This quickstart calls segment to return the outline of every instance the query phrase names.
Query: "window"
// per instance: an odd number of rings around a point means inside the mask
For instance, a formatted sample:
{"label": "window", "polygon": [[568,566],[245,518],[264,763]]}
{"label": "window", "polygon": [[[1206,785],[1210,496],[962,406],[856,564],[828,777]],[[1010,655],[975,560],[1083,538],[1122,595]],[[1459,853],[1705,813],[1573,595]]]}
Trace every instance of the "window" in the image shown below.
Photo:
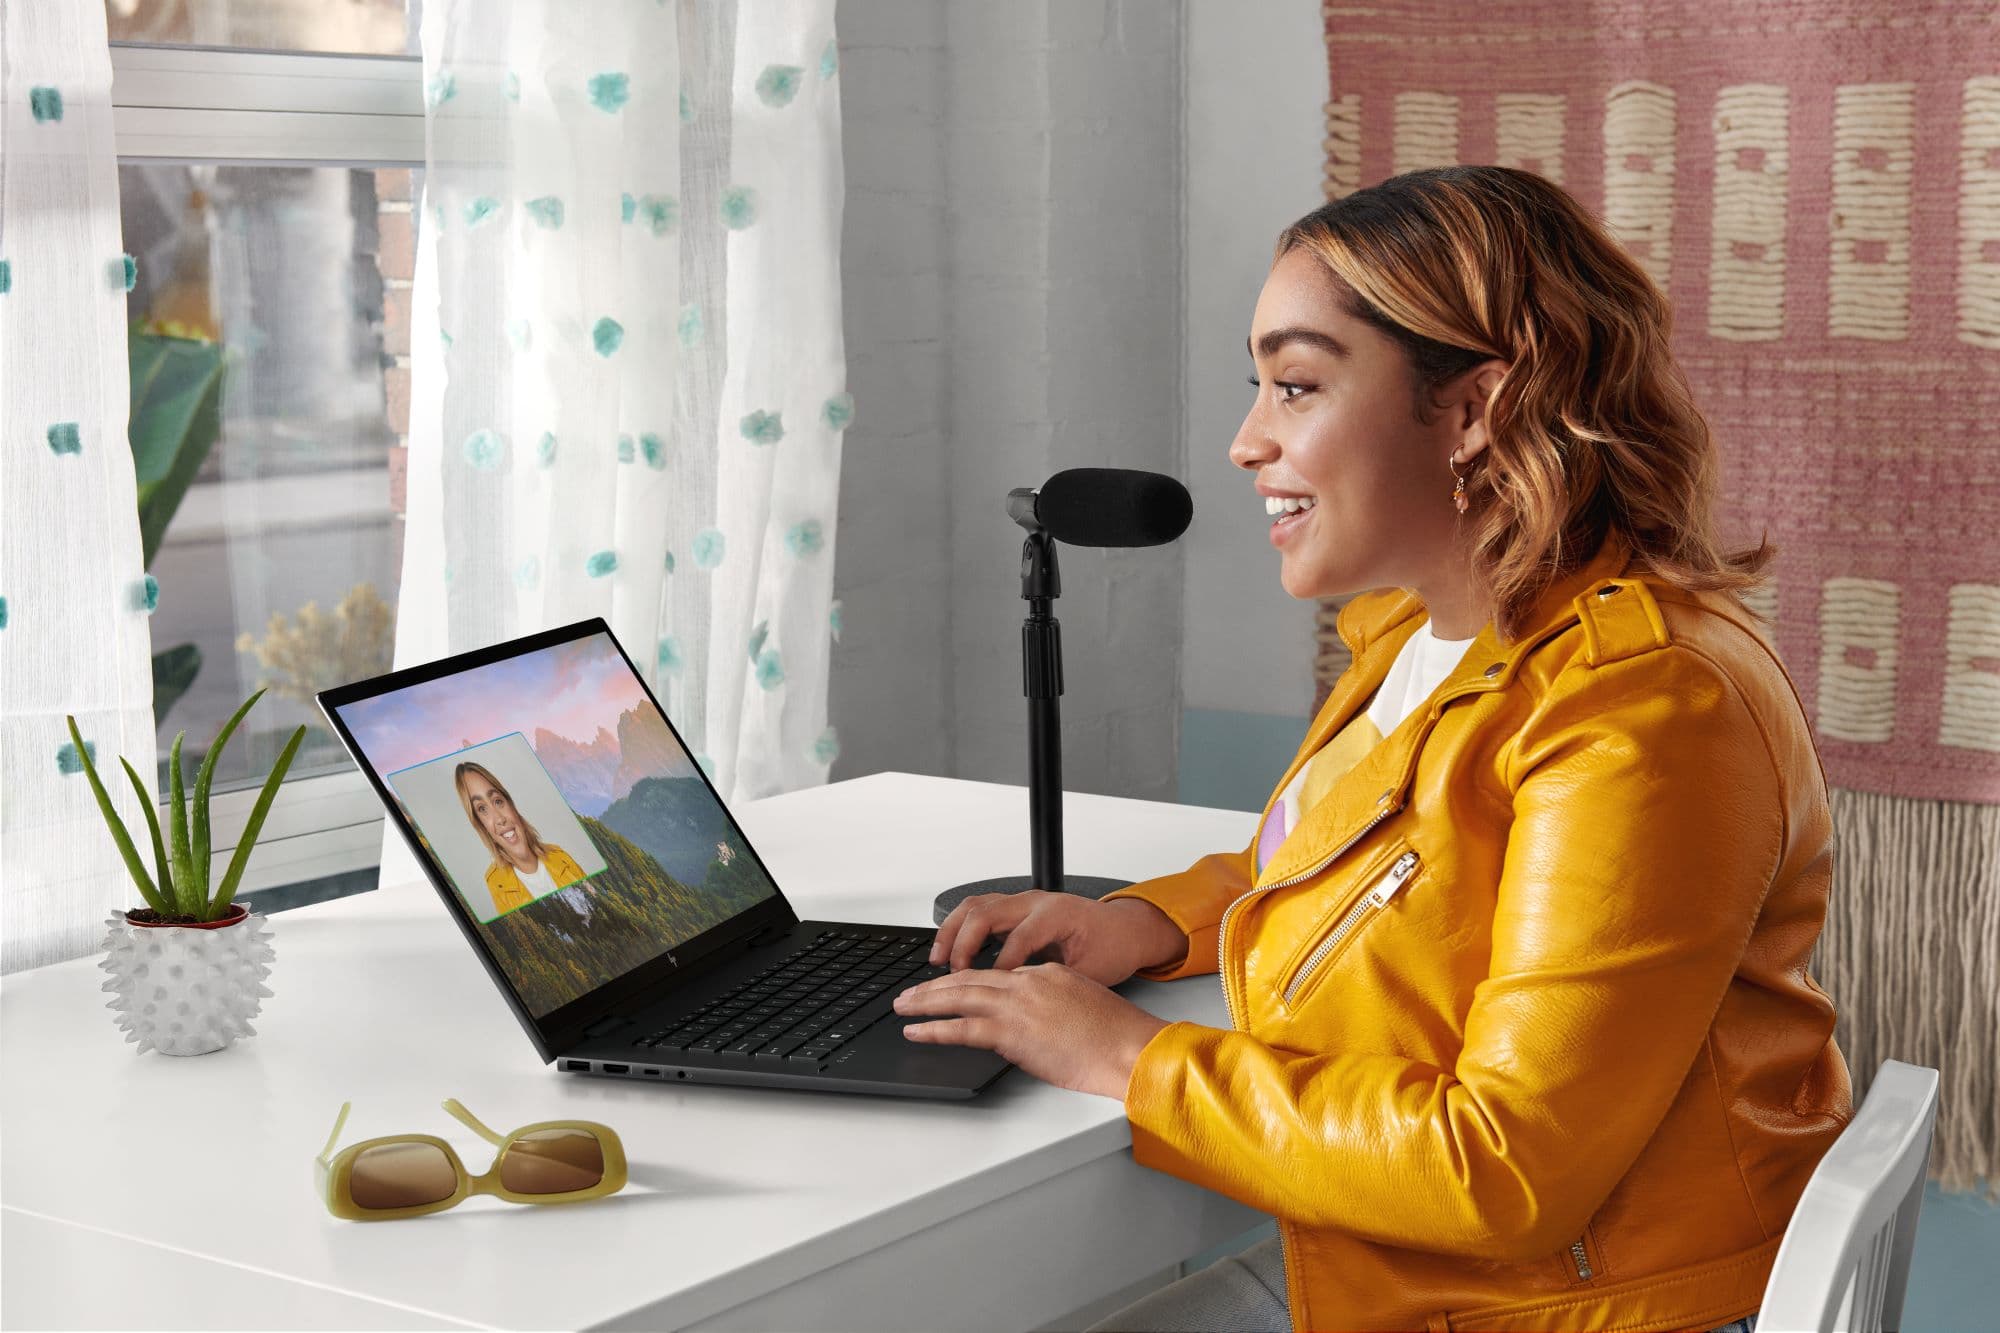
{"label": "window", "polygon": [[270,890],[300,884],[299,901],[326,896],[324,881],[359,888],[380,847],[381,807],[310,701],[315,689],[389,669],[401,547],[401,451],[408,415],[408,314],[424,141],[420,63],[414,55],[415,12],[391,0],[108,0],[124,237],[138,267],[131,293],[132,435],[149,569],[161,588],[152,626],[162,791],[173,734],[187,731],[182,769],[189,777],[228,713],[260,683],[269,689],[225,750],[212,804],[218,857],[232,847],[286,735],[301,722],[309,728],[238,893],[262,893],[265,910],[292,904]]}

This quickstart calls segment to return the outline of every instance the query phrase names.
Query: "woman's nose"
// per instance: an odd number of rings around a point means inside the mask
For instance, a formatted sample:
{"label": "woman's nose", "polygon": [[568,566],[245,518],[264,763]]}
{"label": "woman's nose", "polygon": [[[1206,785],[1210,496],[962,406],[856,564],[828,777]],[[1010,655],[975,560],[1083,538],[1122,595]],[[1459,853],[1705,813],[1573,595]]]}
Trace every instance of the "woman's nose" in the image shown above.
{"label": "woman's nose", "polygon": [[1257,409],[1253,407],[1246,417],[1227,452],[1231,462],[1240,468],[1256,470],[1276,457],[1278,451],[1275,443],[1263,429]]}

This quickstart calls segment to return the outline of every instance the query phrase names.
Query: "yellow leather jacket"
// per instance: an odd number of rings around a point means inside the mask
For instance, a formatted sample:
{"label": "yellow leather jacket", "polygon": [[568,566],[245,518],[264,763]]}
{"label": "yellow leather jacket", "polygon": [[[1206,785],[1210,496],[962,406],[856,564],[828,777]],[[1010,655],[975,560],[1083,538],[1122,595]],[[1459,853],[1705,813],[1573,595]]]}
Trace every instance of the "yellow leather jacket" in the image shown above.
{"label": "yellow leather jacket", "polygon": [[[496,913],[503,913],[534,901],[515,868],[507,863],[496,861],[489,866],[485,876],[485,882],[492,896]],[[579,864],[559,846],[544,841],[544,865],[558,889],[587,878]]]}
{"label": "yellow leather jacket", "polygon": [[[1764,638],[1734,599],[1649,581],[1616,538],[1544,594],[1526,632],[1504,647],[1490,622],[1440,689],[1315,804],[1254,882],[1249,848],[1119,891],[1165,910],[1190,936],[1186,960],[1141,974],[1163,979],[1219,971],[1234,1030],[1172,1023],[1142,1050],[1125,1101],[1137,1160],[1276,1216],[1297,1329],[1710,1329],[1757,1310],[1784,1228],[1812,1170],[1852,1114],[1848,1068],[1833,1040],[1834,1004],[1805,971],[1828,903],[1831,827],[1824,773],[1794,688]],[[1343,607],[1337,628],[1354,655],[1278,786],[1365,703],[1426,611],[1413,593],[1376,589]]]}

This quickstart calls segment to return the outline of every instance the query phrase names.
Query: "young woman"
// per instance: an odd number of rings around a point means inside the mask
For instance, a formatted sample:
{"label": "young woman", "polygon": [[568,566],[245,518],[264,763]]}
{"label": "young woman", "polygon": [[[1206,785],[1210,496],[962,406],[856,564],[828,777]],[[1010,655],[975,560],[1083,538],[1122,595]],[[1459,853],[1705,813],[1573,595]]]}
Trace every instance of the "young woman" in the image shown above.
{"label": "young woman", "polygon": [[[1409,173],[1320,208],[1283,232],[1249,331],[1256,397],[1229,453],[1263,496],[1286,590],[1300,599],[1349,594],[1337,627],[1352,656],[1246,847],[1094,902],[1040,892],[969,899],[940,928],[935,954],[954,970],[898,997],[910,1039],[990,1047],[1047,1081],[1124,1100],[1137,1159],[1276,1216],[1278,1238],[1183,1280],[1107,1321],[1102,1328],[1748,1329],[1795,1200],[1853,1109],[1831,1001],[1805,973],[1828,899],[1830,818],[1822,768],[1792,683],[1742,600],[1773,551],[1724,552],[1711,519],[1716,450],[1669,352],[1670,306],[1647,276],[1565,192],[1534,174],[1461,167]],[[1165,1024],[1106,988],[1132,975],[1164,979],[1220,971],[1231,1027]],[[993,934],[1007,939],[993,970],[965,970]]]}
{"label": "young woman", "polygon": [[505,786],[485,767],[469,761],[457,764],[453,778],[464,810],[494,858],[484,875],[497,915],[526,904],[550,892],[586,878],[579,864],[557,845],[544,842],[512,800]]}

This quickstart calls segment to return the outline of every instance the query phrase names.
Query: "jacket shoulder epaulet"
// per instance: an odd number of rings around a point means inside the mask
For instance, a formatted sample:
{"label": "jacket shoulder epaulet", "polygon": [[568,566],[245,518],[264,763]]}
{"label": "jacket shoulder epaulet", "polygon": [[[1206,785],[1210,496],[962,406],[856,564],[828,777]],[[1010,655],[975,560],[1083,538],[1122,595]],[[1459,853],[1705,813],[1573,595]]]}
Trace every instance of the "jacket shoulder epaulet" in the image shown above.
{"label": "jacket shoulder epaulet", "polygon": [[1673,642],[1658,602],[1643,580],[1631,578],[1608,578],[1586,589],[1574,599],[1584,637],[1584,660],[1593,667],[1668,647]]}

